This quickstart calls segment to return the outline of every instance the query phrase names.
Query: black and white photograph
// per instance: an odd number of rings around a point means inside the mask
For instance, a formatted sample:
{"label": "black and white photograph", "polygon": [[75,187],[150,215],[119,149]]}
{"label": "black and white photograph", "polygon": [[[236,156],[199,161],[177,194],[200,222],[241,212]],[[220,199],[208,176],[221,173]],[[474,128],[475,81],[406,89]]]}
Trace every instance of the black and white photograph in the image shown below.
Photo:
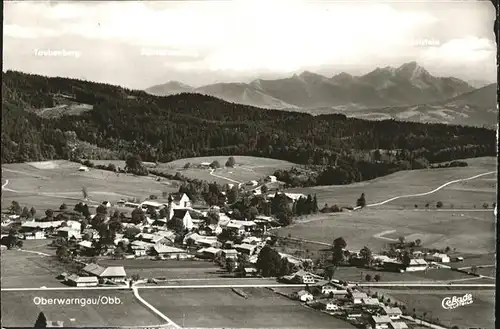
{"label": "black and white photograph", "polygon": [[452,0],[361,1],[323,0],[87,1],[3,0],[1,163],[1,328],[58,328],[215,329],[495,329],[496,325],[498,90],[498,1]]}

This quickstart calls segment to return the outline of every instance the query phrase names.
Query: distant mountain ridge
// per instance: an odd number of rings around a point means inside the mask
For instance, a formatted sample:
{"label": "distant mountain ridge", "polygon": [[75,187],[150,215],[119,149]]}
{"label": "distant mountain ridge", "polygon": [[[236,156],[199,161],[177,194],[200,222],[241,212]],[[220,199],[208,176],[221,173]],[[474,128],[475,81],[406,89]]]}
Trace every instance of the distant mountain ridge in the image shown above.
{"label": "distant mountain ridge", "polygon": [[165,96],[185,92],[191,92],[209,95],[231,102],[266,108],[279,109],[310,109],[322,107],[330,107],[334,113],[335,107],[348,108],[378,108],[392,106],[402,106],[443,101],[474,90],[467,82],[451,77],[434,77],[416,62],[409,62],[396,68],[390,67],[378,68],[362,76],[353,76],[347,73],[341,73],[329,78],[319,74],[307,71],[286,78],[270,80],[260,79],[255,80],[250,83],[221,83],[194,88],[178,82],[170,82],[148,88],[144,91],[159,96]]}

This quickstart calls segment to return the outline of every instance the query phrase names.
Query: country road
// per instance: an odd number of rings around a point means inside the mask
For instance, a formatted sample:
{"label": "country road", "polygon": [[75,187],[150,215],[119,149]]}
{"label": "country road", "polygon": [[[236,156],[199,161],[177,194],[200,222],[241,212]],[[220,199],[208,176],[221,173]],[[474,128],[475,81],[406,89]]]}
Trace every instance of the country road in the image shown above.
{"label": "country road", "polygon": [[[461,182],[475,179],[484,176],[494,174],[497,172],[495,171],[485,173],[476,175],[468,178],[453,180],[443,184],[440,186],[432,190],[427,192],[414,194],[404,195],[393,197],[384,201],[367,205],[365,206],[368,207],[373,207],[382,205],[393,201],[398,199],[414,197],[424,196],[432,194],[452,184]],[[354,208],[359,210],[359,207]]]}
{"label": "country road", "polygon": [[[135,289],[213,289],[236,288],[288,288],[292,287],[301,288],[307,286],[304,284],[212,284],[210,285],[204,284],[202,285],[166,285],[134,286]],[[425,288],[431,288],[440,287],[449,289],[480,288],[495,288],[496,284],[475,284],[459,283],[455,284],[439,283],[413,282],[401,282],[377,283],[359,283],[354,285],[361,287],[373,287],[386,288],[390,287]],[[113,286],[111,287],[67,287],[23,288],[1,288],[1,291],[64,291],[73,290],[77,291],[82,290],[133,290],[128,286]]]}
{"label": "country road", "polygon": [[6,179],[6,182],[1,186],[2,190],[8,185],[9,181],[10,180]]}

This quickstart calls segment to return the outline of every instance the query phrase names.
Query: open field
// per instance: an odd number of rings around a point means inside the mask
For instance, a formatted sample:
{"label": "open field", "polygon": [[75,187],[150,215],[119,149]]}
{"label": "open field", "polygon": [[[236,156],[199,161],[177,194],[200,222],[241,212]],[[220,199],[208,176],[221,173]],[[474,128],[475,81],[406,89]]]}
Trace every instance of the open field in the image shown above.
{"label": "open field", "polygon": [[163,191],[174,192],[178,190],[169,181],[165,180],[158,182],[152,177],[142,177],[122,174],[118,176],[111,172],[92,168],[89,172],[83,172],[77,171],[81,164],[62,160],[37,163],[7,164],[2,166],[2,185],[9,181],[2,191],[2,209],[6,209],[13,200],[17,201],[23,206],[34,207],[38,210],[57,209],[63,202],[72,206],[82,199],[82,188],[86,186],[90,199],[97,201],[107,200],[114,202],[124,198],[138,197],[143,200],[152,194],[161,195]]}
{"label": "open field", "polygon": [[[443,325],[450,326],[456,325],[460,328],[469,328],[474,327],[491,328],[495,328],[495,294],[493,290],[487,291],[483,290],[465,291],[445,291],[433,290],[407,291],[385,290],[392,300],[396,300],[405,304],[411,314],[414,307],[418,316],[422,316],[423,312],[426,312],[426,318],[438,319]],[[460,297],[471,292],[474,303],[449,310],[445,309],[441,305],[443,298],[456,296]]]}
{"label": "open field", "polygon": [[98,263],[103,266],[124,266],[128,275],[138,274],[143,278],[153,278],[180,279],[213,278],[219,277],[224,272],[212,262],[197,261],[181,260],[183,261],[171,260],[160,261],[144,259],[126,259],[122,260],[100,260]]}
{"label": "open field", "polygon": [[[339,280],[356,281],[365,281],[365,275],[370,274],[373,280],[374,276],[378,274],[381,277],[380,282],[394,282],[405,281],[431,282],[470,279],[471,279],[470,283],[476,283],[477,277],[448,269],[430,269],[427,271],[423,271],[402,273],[379,271],[353,267],[339,267],[336,271],[334,277]],[[467,283],[470,281],[465,281],[463,282]]]}
{"label": "open field", "polygon": [[[26,291],[6,292],[1,293],[2,304],[1,306],[3,326],[33,327],[39,313],[43,311],[49,321],[63,321],[64,326],[91,327],[110,326],[158,325],[165,322],[159,318],[137,301],[131,291],[100,291],[96,290],[84,291],[79,291],[42,291],[30,292]],[[35,297],[54,298],[97,298],[100,296],[113,297],[118,297],[122,303],[118,305],[102,304],[81,306],[81,304],[65,305],[37,305],[33,302]]]}
{"label": "open field", "polygon": [[[462,179],[489,172],[496,171],[496,157],[484,157],[465,160],[469,163],[469,167],[461,167],[402,171],[386,176],[363,182],[346,185],[322,186],[290,189],[289,192],[298,192],[306,194],[316,194],[320,207],[327,203],[331,205],[336,204],[340,206],[353,206],[360,195],[364,192],[368,204],[377,203],[398,196],[416,194],[428,192],[452,180]],[[435,193],[425,196],[398,199],[376,207],[381,208],[400,208],[404,206],[413,207],[415,203],[422,207],[429,201],[434,206],[437,201],[441,201],[449,206],[452,202],[456,207],[476,204],[479,208],[484,202],[491,203],[496,201],[496,176],[492,174],[477,178],[478,182],[471,181],[452,184]]]}
{"label": "open field", "polygon": [[491,212],[462,212],[458,210],[453,212],[396,210],[381,210],[366,208],[359,211],[316,215],[315,218],[305,223],[300,223],[281,228],[277,231],[280,236],[290,235],[295,238],[331,243],[336,237],[342,237],[346,240],[348,250],[360,250],[364,245],[376,252],[380,250],[391,240],[400,236],[410,237],[407,241],[420,238],[424,247],[444,248],[448,246],[462,253],[481,254],[495,252],[496,239],[495,230],[495,215]]}
{"label": "open field", "polygon": [[258,288],[247,288],[241,289],[250,297],[246,299],[227,289],[208,289],[202,289],[156,290],[148,289],[140,290],[141,297],[147,301],[179,325],[183,327],[210,327],[257,328],[353,328],[349,323],[304,307],[297,302],[278,295],[266,289]]}
{"label": "open field", "polygon": [[62,284],[55,278],[65,270],[54,257],[47,257],[15,250],[2,251],[1,258],[1,285],[6,288],[29,287],[39,287],[43,286],[52,287],[58,287]]}
{"label": "open field", "polygon": [[[182,159],[159,165],[156,169],[167,173],[174,174],[178,172],[185,176],[196,179],[205,180],[211,182],[215,182],[223,184],[230,183],[238,183],[261,179],[268,175],[272,175],[277,169],[287,169],[297,165],[287,161],[265,158],[245,156],[234,156],[236,163],[235,168],[225,168],[224,166],[229,156],[215,156],[211,157],[199,157]],[[204,162],[212,162],[218,160],[223,168],[217,169],[211,174],[209,169],[200,169],[194,168],[184,169],[184,165],[189,162],[193,165],[198,165]]]}

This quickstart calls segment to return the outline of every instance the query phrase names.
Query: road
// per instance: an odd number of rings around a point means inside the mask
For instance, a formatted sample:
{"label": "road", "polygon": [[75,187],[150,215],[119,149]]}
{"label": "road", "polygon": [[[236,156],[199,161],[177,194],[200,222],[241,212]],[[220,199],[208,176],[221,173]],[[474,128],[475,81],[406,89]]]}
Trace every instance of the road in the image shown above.
{"label": "road", "polygon": [[[476,175],[468,178],[453,180],[443,184],[440,186],[432,190],[427,192],[414,194],[404,195],[393,197],[384,201],[367,205],[365,206],[368,207],[373,207],[382,205],[393,201],[398,199],[414,197],[424,196],[432,194],[452,184],[461,182],[475,179],[484,176],[494,174],[497,172],[495,171],[485,173]],[[354,209],[359,209],[359,207],[358,207]]]}
{"label": "road", "polygon": [[1,187],[2,190],[8,185],[9,181],[7,178],[6,181]]}

